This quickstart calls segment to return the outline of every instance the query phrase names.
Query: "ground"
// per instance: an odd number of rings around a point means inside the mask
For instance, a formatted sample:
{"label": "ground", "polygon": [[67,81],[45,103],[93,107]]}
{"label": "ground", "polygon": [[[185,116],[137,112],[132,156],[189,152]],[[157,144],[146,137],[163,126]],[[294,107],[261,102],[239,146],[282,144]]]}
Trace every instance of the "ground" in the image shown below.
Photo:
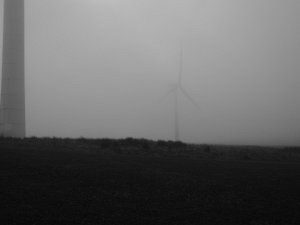
{"label": "ground", "polygon": [[[188,154],[172,154],[171,149],[185,149],[186,145],[176,144],[163,154],[158,154],[153,143],[140,149],[135,147],[122,147],[114,148],[110,145],[97,145],[81,139],[80,144],[71,140],[56,142],[50,139],[46,140],[31,139],[30,141],[6,139],[0,141],[0,200],[1,204],[0,223],[7,225],[13,224],[18,225],[25,224],[86,225],[107,224],[111,225],[122,224],[179,224],[197,224],[282,225],[300,224],[300,163],[296,162],[273,160],[269,161],[221,159],[213,157],[187,157]],[[204,151],[208,154],[214,154],[207,150],[207,145]]]}

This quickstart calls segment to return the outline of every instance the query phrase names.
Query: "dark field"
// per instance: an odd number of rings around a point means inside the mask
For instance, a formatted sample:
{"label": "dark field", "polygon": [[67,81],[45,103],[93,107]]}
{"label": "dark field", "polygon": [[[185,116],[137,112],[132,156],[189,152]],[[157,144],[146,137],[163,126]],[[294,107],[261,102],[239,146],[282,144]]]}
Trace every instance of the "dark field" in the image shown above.
{"label": "dark field", "polygon": [[210,146],[188,146],[182,143],[148,142],[144,140],[135,141],[131,139],[120,141],[90,141],[83,139],[75,141],[70,139],[62,140],[32,138],[23,140],[0,139],[0,193],[1,215],[0,224],[6,225],[15,224],[91,225],[102,224],[114,225],[119,224],[176,224],[180,225],[197,224],[285,225],[300,224],[300,163],[292,161],[299,155],[295,149],[280,149],[285,153],[261,149],[261,156],[255,149],[239,152],[235,149],[228,150],[228,154]]}

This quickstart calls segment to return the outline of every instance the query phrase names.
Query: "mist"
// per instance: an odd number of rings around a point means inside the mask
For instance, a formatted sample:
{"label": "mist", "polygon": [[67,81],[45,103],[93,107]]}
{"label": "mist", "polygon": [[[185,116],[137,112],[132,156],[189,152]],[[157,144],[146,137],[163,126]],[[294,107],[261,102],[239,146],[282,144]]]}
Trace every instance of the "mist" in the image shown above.
{"label": "mist", "polygon": [[[26,110],[27,136],[85,137],[90,138],[120,138],[129,137],[155,139],[174,139],[174,95],[165,95],[178,80],[180,65],[180,52],[183,48],[182,69],[182,84],[192,98],[197,102],[200,107],[196,107],[183,96],[179,95],[179,123],[181,140],[186,142],[205,143],[268,145],[300,145],[300,139],[300,14],[300,2],[295,0],[255,0],[251,1],[241,0],[151,0],[26,0]],[[1,32],[2,30],[3,0],[1,4]]]}

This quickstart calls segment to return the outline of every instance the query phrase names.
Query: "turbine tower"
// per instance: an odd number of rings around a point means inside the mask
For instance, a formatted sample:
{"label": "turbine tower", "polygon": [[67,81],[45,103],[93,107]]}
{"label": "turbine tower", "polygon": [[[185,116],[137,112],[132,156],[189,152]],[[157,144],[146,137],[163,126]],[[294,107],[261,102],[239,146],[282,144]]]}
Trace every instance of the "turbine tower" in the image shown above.
{"label": "turbine tower", "polygon": [[1,94],[0,117],[0,135],[7,137],[11,137],[24,138],[25,136],[25,76],[24,68],[25,70],[24,55],[25,51],[24,40],[24,0],[4,0],[4,11],[3,42],[2,71]]}
{"label": "turbine tower", "polygon": [[174,97],[174,121],[175,137],[175,141],[180,141],[180,136],[179,115],[179,95],[181,94],[194,105],[198,108],[200,108],[200,107],[197,103],[189,94],[185,89],[182,84],[183,61],[183,49],[181,46],[179,69],[178,79],[177,83],[174,84],[167,93],[166,95],[173,93]]}

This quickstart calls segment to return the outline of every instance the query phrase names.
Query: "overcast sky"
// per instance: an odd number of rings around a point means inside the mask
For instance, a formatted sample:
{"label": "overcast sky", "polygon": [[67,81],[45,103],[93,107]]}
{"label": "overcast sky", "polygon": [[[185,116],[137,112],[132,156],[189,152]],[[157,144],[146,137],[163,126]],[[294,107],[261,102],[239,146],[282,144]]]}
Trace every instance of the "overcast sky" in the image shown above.
{"label": "overcast sky", "polygon": [[[180,136],[183,141],[201,143],[300,145],[300,0],[122,0],[26,0],[26,105],[27,136],[89,137],[97,138],[101,137],[118,138],[131,137],[157,139],[174,139],[174,97],[170,95],[164,97],[172,85],[177,82],[179,67],[181,42],[183,47],[183,69],[182,82],[184,87],[201,107],[197,108],[181,95],[180,99]],[[1,16],[3,8],[1,0]]]}

